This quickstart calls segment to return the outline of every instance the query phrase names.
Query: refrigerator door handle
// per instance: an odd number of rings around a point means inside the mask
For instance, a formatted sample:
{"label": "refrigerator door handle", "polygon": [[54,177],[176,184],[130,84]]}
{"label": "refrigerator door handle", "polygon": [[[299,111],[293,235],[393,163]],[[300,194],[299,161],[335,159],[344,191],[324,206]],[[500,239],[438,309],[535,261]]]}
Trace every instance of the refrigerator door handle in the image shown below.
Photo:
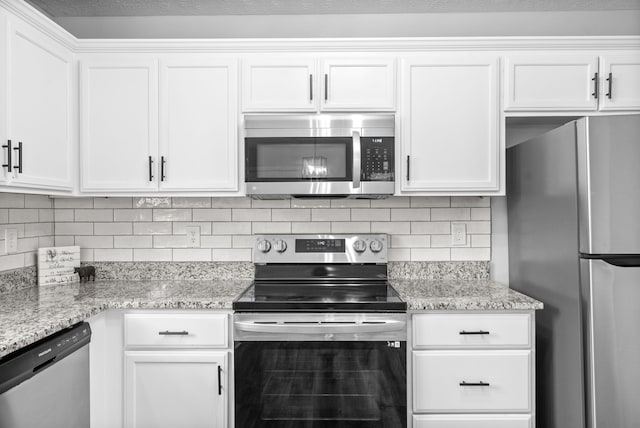
{"label": "refrigerator door handle", "polygon": [[601,260],[606,263],[618,267],[630,267],[628,268],[640,267],[640,255],[630,255],[608,254],[582,254],[581,252],[580,257],[589,260]]}

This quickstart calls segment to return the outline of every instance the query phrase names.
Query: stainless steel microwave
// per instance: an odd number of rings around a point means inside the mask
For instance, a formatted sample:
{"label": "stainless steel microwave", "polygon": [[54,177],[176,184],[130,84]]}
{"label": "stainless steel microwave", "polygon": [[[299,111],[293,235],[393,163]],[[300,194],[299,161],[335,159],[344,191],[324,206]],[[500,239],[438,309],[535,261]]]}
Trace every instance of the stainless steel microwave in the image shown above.
{"label": "stainless steel microwave", "polygon": [[264,114],[245,116],[244,126],[245,174],[246,193],[254,198],[269,199],[296,197],[384,198],[393,194],[395,185],[394,162],[394,114]]}

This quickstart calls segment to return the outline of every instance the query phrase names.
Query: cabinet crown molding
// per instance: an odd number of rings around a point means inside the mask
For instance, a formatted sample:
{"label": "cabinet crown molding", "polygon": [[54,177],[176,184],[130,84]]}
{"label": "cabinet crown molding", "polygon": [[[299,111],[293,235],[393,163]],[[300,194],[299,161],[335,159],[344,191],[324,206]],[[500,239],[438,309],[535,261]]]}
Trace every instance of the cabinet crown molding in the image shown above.
{"label": "cabinet crown molding", "polygon": [[640,36],[586,36],[584,37],[489,37],[379,38],[306,38],[284,39],[140,39],[76,39],[75,51],[79,53],[104,53],[115,52],[120,53],[129,52],[134,53],[213,52],[226,53],[293,52],[302,50],[306,52],[347,52],[356,50],[360,52],[410,52],[483,50],[488,51],[573,50],[625,50],[640,49]]}

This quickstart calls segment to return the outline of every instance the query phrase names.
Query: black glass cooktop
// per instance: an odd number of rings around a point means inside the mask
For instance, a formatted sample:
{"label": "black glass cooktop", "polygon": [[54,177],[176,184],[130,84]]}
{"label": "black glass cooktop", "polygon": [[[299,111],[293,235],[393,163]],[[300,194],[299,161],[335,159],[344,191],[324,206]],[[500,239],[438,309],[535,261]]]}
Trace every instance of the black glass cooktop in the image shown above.
{"label": "black glass cooktop", "polygon": [[241,294],[233,303],[233,310],[250,312],[271,311],[306,311],[313,312],[322,311],[377,312],[406,312],[406,304],[387,280],[387,266],[383,264],[314,264],[294,263],[296,264],[256,265],[256,275],[254,283]]}
{"label": "black glass cooktop", "polygon": [[315,283],[294,282],[266,283],[256,281],[239,296],[233,303],[233,310],[256,311],[351,311],[374,312],[380,311],[399,312],[406,312],[406,303],[401,299],[396,290],[385,281],[380,283],[355,283],[351,282]]}

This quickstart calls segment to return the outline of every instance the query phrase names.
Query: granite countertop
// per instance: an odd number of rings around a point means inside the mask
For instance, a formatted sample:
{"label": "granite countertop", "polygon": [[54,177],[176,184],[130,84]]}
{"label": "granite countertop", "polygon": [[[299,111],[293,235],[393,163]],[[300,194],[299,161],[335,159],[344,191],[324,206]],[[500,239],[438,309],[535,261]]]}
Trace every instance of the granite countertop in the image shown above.
{"label": "granite countertop", "polygon": [[404,280],[392,280],[391,284],[406,302],[408,311],[417,310],[539,310],[543,308],[543,303],[509,288],[505,285],[491,280],[442,280],[406,279]]}
{"label": "granite countertop", "polygon": [[[231,309],[232,301],[250,284],[251,280],[113,280],[55,286],[35,287],[0,294],[0,357],[8,354],[67,327],[108,309],[131,309],[135,308],[152,309],[163,308],[186,309]],[[521,294],[501,284],[487,280],[393,280],[392,284],[407,303],[409,310],[533,310],[542,309],[542,303]]]}
{"label": "granite countertop", "polygon": [[35,287],[0,294],[0,357],[17,350],[47,336],[108,309],[130,309],[135,308],[148,309],[163,308],[186,309],[231,309],[233,300],[250,284],[251,280],[142,280],[138,281],[126,280],[112,280],[70,284],[57,286]]}

